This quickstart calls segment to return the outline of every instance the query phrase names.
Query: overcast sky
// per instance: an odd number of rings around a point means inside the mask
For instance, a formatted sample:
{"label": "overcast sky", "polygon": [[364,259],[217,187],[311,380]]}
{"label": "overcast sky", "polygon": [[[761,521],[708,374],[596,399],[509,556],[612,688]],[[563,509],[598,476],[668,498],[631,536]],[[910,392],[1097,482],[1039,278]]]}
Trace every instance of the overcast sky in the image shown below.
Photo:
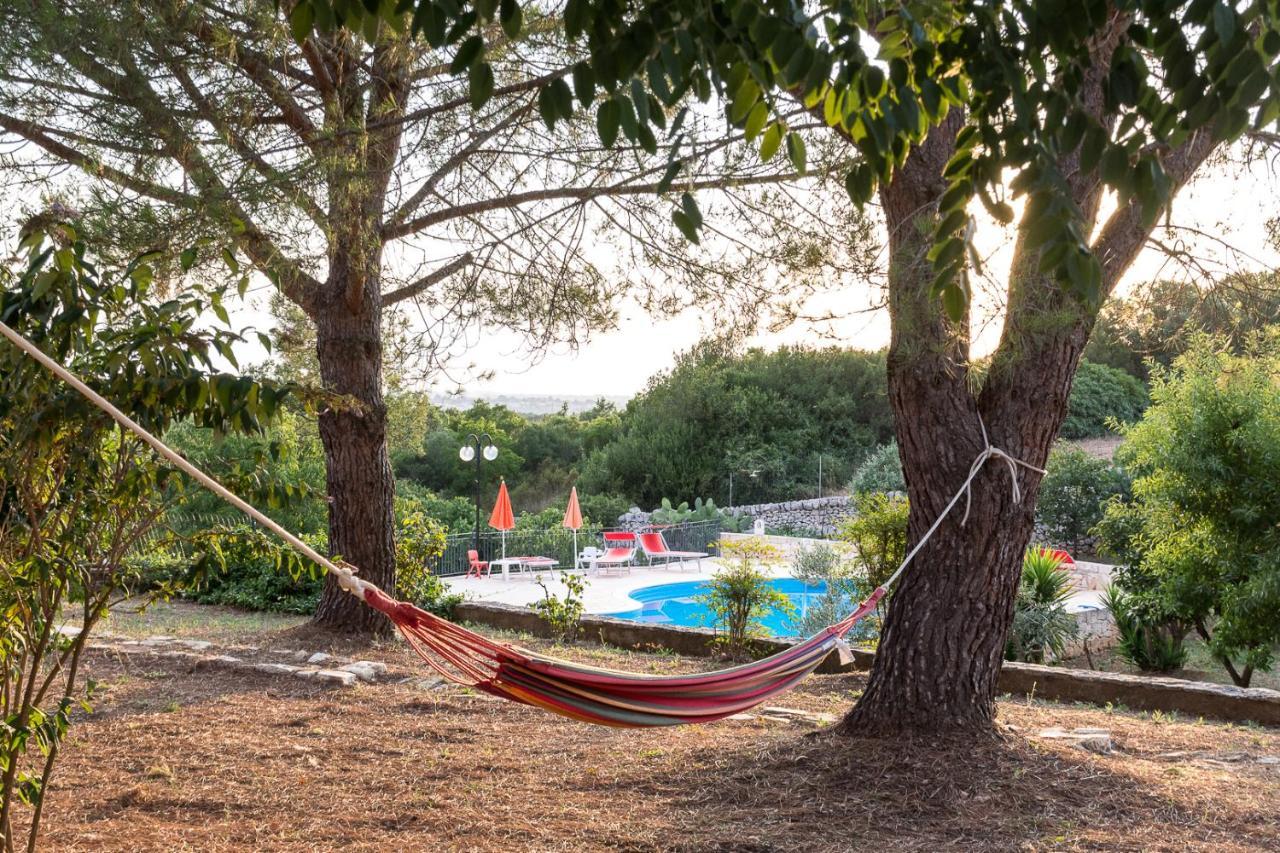
{"label": "overcast sky", "polygon": [[[502,335],[485,336],[469,355],[480,368],[494,371],[491,381],[465,383],[468,396],[500,394],[635,394],[652,375],[671,366],[676,353],[688,349],[717,325],[716,315],[688,312],[675,318],[654,320],[632,306],[617,330],[603,333],[577,351],[555,350],[535,362]],[[1134,283],[1159,277],[1206,277],[1204,270],[1220,273],[1244,269],[1265,269],[1280,266],[1280,255],[1268,244],[1267,222],[1280,213],[1280,184],[1263,162],[1247,170],[1207,170],[1178,196],[1168,221],[1174,228],[1160,228],[1155,237],[1166,246],[1188,251],[1204,267],[1193,271],[1151,247],[1137,261],[1121,286],[1128,291]],[[979,230],[978,243],[988,259],[986,271],[989,280],[978,289],[974,348],[981,354],[994,346],[999,334],[999,287],[1010,260],[1010,233],[988,222]],[[847,315],[830,330],[842,344],[872,349],[886,346],[890,336],[886,312],[866,310],[880,298],[871,285],[821,295],[819,308],[842,308]],[[830,343],[829,339],[802,322],[778,334],[762,334],[750,342],[769,348],[785,343]]]}
{"label": "overcast sky", "polygon": [[[715,310],[692,310],[674,317],[650,318],[635,304],[624,304],[618,329],[598,332],[577,351],[561,346],[534,358],[509,331],[476,329],[468,337],[468,349],[448,378],[438,378],[430,387],[434,394],[461,390],[469,397],[504,395],[634,395],[657,373],[671,367],[677,354],[690,348],[724,322]],[[1246,170],[1239,167],[1205,168],[1195,182],[1178,196],[1168,221],[1173,227],[1160,229],[1155,236],[1166,246],[1186,252],[1198,262],[1192,269],[1154,248],[1146,249],[1120,287],[1124,293],[1135,283],[1161,276],[1204,278],[1243,269],[1260,270],[1280,266],[1280,257],[1268,240],[1268,221],[1280,214],[1280,183],[1263,160]],[[870,349],[886,346],[890,337],[886,312],[872,309],[881,298],[876,282],[821,294],[808,306],[815,315],[832,310],[843,318],[817,328],[802,322],[779,332],[758,335],[747,343],[770,348],[789,343],[822,345],[832,343]],[[1010,257],[1011,231],[986,222],[978,229],[978,243],[987,260],[985,280],[977,281],[974,348],[980,355],[991,349],[999,335],[1001,290]],[[272,321],[265,310],[269,285],[262,279],[251,291],[249,304],[237,311],[233,321],[267,329]],[[8,225],[2,245],[12,249],[22,203],[12,197],[0,200],[0,212]],[[262,356],[251,349],[241,356],[246,362]],[[489,380],[472,378],[490,372]]]}

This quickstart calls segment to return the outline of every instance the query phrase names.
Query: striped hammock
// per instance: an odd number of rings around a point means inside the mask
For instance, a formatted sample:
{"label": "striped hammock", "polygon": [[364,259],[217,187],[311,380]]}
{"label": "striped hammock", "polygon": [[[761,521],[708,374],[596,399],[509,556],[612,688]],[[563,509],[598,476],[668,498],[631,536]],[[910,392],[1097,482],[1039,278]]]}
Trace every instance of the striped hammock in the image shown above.
{"label": "striped hammock", "polygon": [[661,676],[627,673],[575,664],[490,639],[389,596],[370,584],[363,592],[364,601],[390,618],[417,653],[443,677],[505,699],[537,707],[580,721],[618,727],[648,727],[710,722],[740,713],[790,689],[820,665],[833,650],[845,650],[843,637],[856,623],[873,610],[886,592],[878,587],[851,615],[799,644],[761,660],[713,672]]}
{"label": "striped hammock", "polygon": [[967,502],[961,525],[968,519],[970,486],[979,471],[990,458],[1004,461],[1011,475],[1013,502],[1019,502],[1018,466],[1046,473],[990,444],[980,418],[985,447],[973,461],[967,478],[892,575],[849,616],[807,640],[767,658],[719,671],[669,676],[633,674],[578,665],[489,639],[392,597],[356,575],[354,568],[331,560],[203,472],[2,321],[0,334],[80,393],[179,469],[334,575],[340,586],[387,616],[426,663],[448,679],[512,701],[534,706],[577,720],[619,727],[643,727],[710,722],[742,712],[790,689],[817,668],[834,649],[847,653],[843,638],[857,622],[870,613],[963,496]]}

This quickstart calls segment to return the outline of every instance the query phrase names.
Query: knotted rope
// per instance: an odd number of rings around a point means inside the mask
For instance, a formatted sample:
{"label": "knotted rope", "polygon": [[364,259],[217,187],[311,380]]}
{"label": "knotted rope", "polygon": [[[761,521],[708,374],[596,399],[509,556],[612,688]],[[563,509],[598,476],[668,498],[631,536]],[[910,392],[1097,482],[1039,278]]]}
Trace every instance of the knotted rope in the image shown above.
{"label": "knotted rope", "polygon": [[985,448],[975,458],[965,480],[927,531],[906,556],[900,565],[880,587],[886,590],[897,580],[917,553],[922,549],[963,495],[965,499],[965,511],[960,523],[963,527],[969,518],[971,506],[971,486],[978,473],[989,460],[998,459],[1006,463],[1010,475],[1012,500],[1016,505],[1021,503],[1022,495],[1018,478],[1018,467],[1022,466],[1041,475],[1047,474],[1045,470],[1013,456],[1002,449],[991,444],[982,417],[977,415]]}

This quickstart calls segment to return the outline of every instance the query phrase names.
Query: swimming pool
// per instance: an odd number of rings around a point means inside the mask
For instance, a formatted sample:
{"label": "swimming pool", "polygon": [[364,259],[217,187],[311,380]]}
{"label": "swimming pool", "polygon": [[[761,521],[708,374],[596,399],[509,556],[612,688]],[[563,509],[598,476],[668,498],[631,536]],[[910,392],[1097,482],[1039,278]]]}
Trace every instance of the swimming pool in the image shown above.
{"label": "swimming pool", "polygon": [[[636,609],[603,614],[607,616],[646,623],[693,627],[712,627],[712,616],[707,607],[694,599],[708,591],[708,581],[688,581],[644,587],[631,591],[628,595],[641,605]],[[796,607],[796,618],[804,614],[809,606],[826,592],[825,583],[807,584],[795,578],[778,578],[770,581],[770,585],[787,596]],[[771,637],[795,636],[794,619],[776,611],[772,611],[759,621]]]}

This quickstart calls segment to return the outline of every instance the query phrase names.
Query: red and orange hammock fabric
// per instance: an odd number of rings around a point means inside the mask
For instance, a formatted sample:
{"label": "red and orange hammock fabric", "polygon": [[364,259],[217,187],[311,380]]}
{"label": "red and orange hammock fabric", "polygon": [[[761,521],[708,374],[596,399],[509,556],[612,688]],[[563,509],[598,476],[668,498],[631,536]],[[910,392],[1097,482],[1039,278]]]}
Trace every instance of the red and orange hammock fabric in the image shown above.
{"label": "red and orange hammock fabric", "polygon": [[967,479],[894,573],[847,617],[812,637],[770,657],[723,670],[668,676],[634,674],[578,665],[490,639],[392,597],[374,585],[357,577],[352,567],[332,561],[206,474],[82,382],[79,378],[1,321],[0,334],[86,397],[121,426],[138,436],[168,461],[334,575],[340,585],[389,618],[415,650],[441,676],[499,697],[586,722],[619,727],[647,727],[710,722],[740,713],[786,691],[810,674],[834,651],[847,652],[843,637],[856,623],[872,611],[963,495],[967,520],[969,485],[987,460],[997,457],[1007,464],[1012,478],[1014,502],[1020,500],[1016,466],[1044,472],[988,444],[973,462]]}
{"label": "red and orange hammock fabric", "polygon": [[650,727],[715,721],[744,711],[794,687],[843,643],[843,636],[878,604],[886,589],[878,588],[849,616],[799,644],[764,659],[719,671],[666,676],[635,674],[579,665],[486,638],[410,604],[397,601],[370,584],[363,589],[363,600],[390,618],[417,653],[443,677],[472,686],[490,694],[586,722],[619,727]]}

